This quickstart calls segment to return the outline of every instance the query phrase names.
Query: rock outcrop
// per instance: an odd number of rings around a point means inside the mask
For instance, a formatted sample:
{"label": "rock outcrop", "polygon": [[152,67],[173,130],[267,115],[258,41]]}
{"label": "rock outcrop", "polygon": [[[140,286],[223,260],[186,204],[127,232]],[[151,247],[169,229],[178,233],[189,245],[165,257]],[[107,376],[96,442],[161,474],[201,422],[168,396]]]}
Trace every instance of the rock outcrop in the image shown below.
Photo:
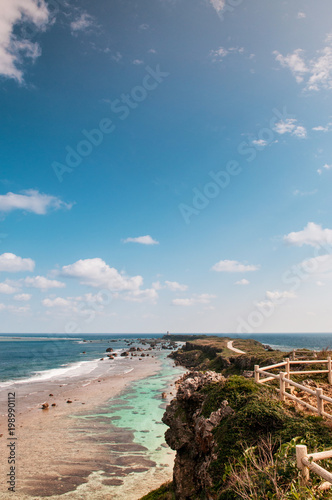
{"label": "rock outcrop", "polygon": [[222,402],[219,409],[213,412],[206,419],[202,414],[202,408],[205,397],[201,391],[205,386],[217,383],[224,383],[225,379],[222,375],[211,371],[204,372],[192,372],[184,375],[180,381],[176,398],[168,406],[162,420],[169,427],[165,435],[166,441],[171,448],[177,452],[173,472],[173,481],[176,498],[180,500],[190,500],[197,499],[200,493],[206,492],[207,486],[212,486],[213,482],[209,472],[210,465],[216,458],[216,444],[212,431],[221,421],[225,417],[231,415],[233,411],[226,400]]}

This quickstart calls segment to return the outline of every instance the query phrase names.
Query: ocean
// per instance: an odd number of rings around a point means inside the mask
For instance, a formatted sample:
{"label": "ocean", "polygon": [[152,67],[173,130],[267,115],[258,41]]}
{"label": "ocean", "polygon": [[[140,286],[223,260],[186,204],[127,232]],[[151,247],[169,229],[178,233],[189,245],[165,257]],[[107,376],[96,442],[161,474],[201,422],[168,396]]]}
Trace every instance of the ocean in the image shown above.
{"label": "ocean", "polygon": [[[122,500],[141,497],[137,486],[143,481],[151,489],[170,479],[174,455],[165,442],[165,432],[167,428],[161,421],[168,400],[162,398],[162,392],[167,391],[170,398],[175,394],[174,382],[186,371],[181,367],[176,367],[168,356],[170,350],[158,350],[153,352],[158,360],[158,371],[152,375],[130,382],[123,390],[90,411],[78,411],[78,402],[70,415],[72,423],[66,434],[80,452],[72,462],[63,459],[56,461],[57,473],[65,478],[85,475],[81,481],[88,481],[70,493],[72,499],[87,498],[102,499],[106,497]],[[58,387],[78,381],[86,385],[107,375],[123,374],[136,369],[135,361],[120,356],[121,352],[128,349],[128,343],[135,341],[137,347],[141,340],[155,338],[162,335],[89,335],[81,337],[34,335],[0,336],[0,407],[4,402],[14,383],[19,407],[26,397],[35,398],[35,403],[28,407],[28,412],[40,407],[39,389],[47,387],[49,392],[56,392]],[[317,350],[332,346],[332,334],[257,334],[253,335],[219,335],[235,338],[253,338],[272,347],[287,351],[297,348],[305,348]],[[52,478],[45,475],[39,477],[35,483],[28,481],[32,493],[37,495],[39,491],[56,492],[59,485],[58,476]],[[52,447],[56,450],[55,443],[62,444],[56,437],[59,422],[69,422],[62,420],[53,420],[56,424],[52,429]],[[113,361],[100,361],[110,346],[118,355]],[[48,425],[52,424],[45,413],[45,418]],[[17,418],[23,422],[20,413]],[[69,454],[67,447],[65,457]],[[71,470],[67,472],[70,463]],[[105,470],[108,475],[105,480]]]}
{"label": "ocean", "polygon": [[[73,337],[57,335],[48,336],[42,334],[18,335],[14,336],[2,334],[0,338],[0,388],[14,379],[23,383],[33,380],[46,380],[54,378],[63,378],[94,374],[97,367],[97,361],[104,355],[107,347],[112,347],[119,355],[128,345],[126,340],[159,338],[163,335],[152,334],[112,335],[89,335],[82,337]],[[307,348],[313,350],[320,350],[324,348],[332,347],[332,334],[328,333],[302,334],[258,334],[244,335],[232,334],[218,334],[218,336],[229,336],[233,338],[252,338],[264,344],[268,344],[273,348],[287,351],[296,348]],[[112,368],[116,373],[120,373],[122,368],[122,358],[118,357]]]}

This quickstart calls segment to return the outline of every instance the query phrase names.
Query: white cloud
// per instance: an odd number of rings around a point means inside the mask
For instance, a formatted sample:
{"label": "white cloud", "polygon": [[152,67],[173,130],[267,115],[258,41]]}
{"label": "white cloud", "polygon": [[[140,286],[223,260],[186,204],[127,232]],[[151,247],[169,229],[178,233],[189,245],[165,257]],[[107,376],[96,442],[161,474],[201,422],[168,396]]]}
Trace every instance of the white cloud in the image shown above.
{"label": "white cloud", "polygon": [[297,298],[297,295],[292,291],[267,291],[266,294],[266,300],[260,301],[261,302],[256,302],[255,305],[260,309],[264,309],[269,308],[267,309],[273,310],[274,306],[283,304],[286,300],[293,299]]}
{"label": "white cloud", "polygon": [[330,123],[329,122],[326,126],[322,126],[320,125],[312,128],[313,132],[314,131],[328,132],[329,131],[332,124]]}
{"label": "white cloud", "polygon": [[35,262],[29,258],[22,258],[11,253],[5,253],[0,256],[0,272],[14,272],[29,271],[33,271],[35,266]]}
{"label": "white cloud", "polygon": [[203,294],[197,295],[198,294],[194,295],[190,298],[178,299],[173,299],[171,303],[175,306],[184,306],[186,307],[191,306],[197,304],[210,304],[211,300],[217,297],[215,295],[207,294]]}
{"label": "white cloud", "polygon": [[163,287],[160,282],[161,281],[157,281],[157,282],[152,283],[152,288],[156,290],[161,290]]}
{"label": "white cloud", "polygon": [[300,125],[297,125],[294,130],[292,135],[294,135],[300,138],[306,138],[307,136],[307,132],[305,127]]}
{"label": "white cloud", "polygon": [[42,303],[44,307],[55,309],[66,309],[72,311],[76,311],[76,307],[75,303],[71,300],[69,299],[65,299],[61,297],[57,297],[54,299],[46,299],[42,300]]}
{"label": "white cloud", "polygon": [[111,299],[111,296],[103,291],[99,291],[101,292],[95,293],[97,294],[87,293],[82,296],[74,297],[69,297],[67,298],[71,300],[74,299],[74,300],[92,304],[104,304],[104,305],[109,303]]}
{"label": "white cloud", "polygon": [[228,55],[228,51],[224,48],[223,47],[219,47],[218,49],[210,51],[210,56],[211,56],[213,61],[216,62],[216,61],[220,61],[225,57]]}
{"label": "white cloud", "polygon": [[309,72],[309,70],[302,56],[304,50],[300,49],[296,49],[293,53],[284,56],[280,53],[278,51],[274,51],[273,54],[278,62],[284,67],[288,67],[291,71],[296,79],[297,82],[300,83],[303,81],[305,74]]}
{"label": "white cloud", "polygon": [[322,174],[324,170],[331,170],[332,168],[332,164],[328,165],[330,164],[324,164],[322,168],[317,169],[317,171],[319,174],[320,175]]}
{"label": "white cloud", "polygon": [[316,194],[317,194],[318,190],[316,189],[315,189],[311,191],[301,191],[297,189],[293,193],[294,196],[302,196],[300,197],[307,196],[312,196]]}
{"label": "white cloud", "polygon": [[149,27],[149,25],[144,23],[140,25],[139,28],[141,30],[147,30]]}
{"label": "white cloud", "polygon": [[44,307],[51,308],[72,308],[73,304],[71,300],[59,297],[52,299],[47,298],[42,300],[42,303]]}
{"label": "white cloud", "polygon": [[300,11],[299,13],[298,11],[297,17],[298,19],[302,19],[306,18],[306,14],[305,13]]}
{"label": "white cloud", "polygon": [[94,319],[96,314],[100,315],[103,314],[104,308],[106,306],[110,303],[112,297],[107,295],[102,290],[96,294],[87,293],[82,296],[72,297],[49,297],[42,300],[42,305],[49,310],[48,315],[52,309],[55,313],[68,314],[76,314],[81,316],[85,316],[85,322],[89,323]]}
{"label": "white cloud", "polygon": [[175,282],[165,281],[165,284],[168,289],[174,292],[181,291],[185,291],[189,288],[188,287],[187,285],[183,285],[177,282]]}
{"label": "white cloud", "polygon": [[256,139],[252,141],[252,143],[254,146],[263,147],[267,146],[268,143],[269,142],[263,139]]}
{"label": "white cloud", "polygon": [[217,12],[217,13],[221,13],[223,10],[225,6],[226,2],[226,0],[210,0],[210,2],[214,8]]}
{"label": "white cloud", "polygon": [[37,276],[33,277],[27,277],[21,281],[26,287],[35,288],[39,289],[44,291],[53,288],[63,288],[66,286],[65,283],[60,282],[56,280],[51,280],[45,277],[41,276]]}
{"label": "white cloud", "polygon": [[310,221],[305,228],[301,231],[296,232],[292,232],[284,236],[284,241],[290,245],[299,246],[308,245],[316,248],[326,244],[331,245],[332,243],[332,229],[323,229],[321,225],[316,224]]}
{"label": "white cloud", "polygon": [[125,291],[138,290],[143,283],[143,279],[141,276],[127,277],[123,274],[121,274],[114,268],[109,267],[102,259],[98,258],[80,260],[70,265],[63,267],[60,274],[63,276],[75,278],[79,280],[81,284],[99,288],[106,288],[110,290]]}
{"label": "white cloud", "polygon": [[190,306],[194,304],[194,300],[192,299],[186,298],[188,299],[173,299],[172,301],[172,305],[179,306]]}
{"label": "white cloud", "polygon": [[223,47],[219,47],[218,49],[212,50],[210,52],[210,58],[211,56],[213,62],[219,62],[223,60],[226,56],[232,53],[243,54],[244,52],[244,48],[242,47],[231,47],[227,49]]}
{"label": "white cloud", "polygon": [[14,294],[17,290],[12,286],[7,283],[0,283],[0,294]]}
{"label": "white cloud", "polygon": [[305,52],[301,49],[297,49],[293,52],[284,56],[277,51],[273,52],[277,60],[282,66],[290,69],[298,84],[304,83],[306,90],[310,90],[317,91],[321,89],[332,89],[332,49],[331,45],[332,41],[332,37],[330,33],[326,38],[327,45],[321,50],[317,52],[317,55],[311,59],[305,57]]}
{"label": "white cloud", "polygon": [[18,26],[22,26],[23,23],[29,23],[34,25],[36,31],[44,31],[49,21],[50,15],[45,0],[0,0],[1,19],[0,26],[0,75],[5,77],[14,79],[21,83],[23,82],[23,75],[22,64],[25,58],[30,58],[33,62],[41,53],[41,49],[37,42],[32,42],[24,37],[14,33],[14,29]]}
{"label": "white cloud", "polygon": [[24,314],[30,311],[30,306],[23,306],[5,305],[1,303],[0,304],[0,311],[7,311],[14,314]]}
{"label": "white cloud", "polygon": [[121,297],[123,300],[135,302],[139,302],[150,301],[155,302],[158,298],[158,294],[155,288],[150,288],[152,289],[138,290],[134,290],[129,292],[125,294]]}
{"label": "white cloud", "polygon": [[306,129],[302,125],[298,125],[298,121],[296,119],[292,118],[293,119],[289,118],[285,120],[281,120],[275,124],[274,130],[279,134],[282,135],[288,133],[292,135],[294,135],[302,139],[306,138],[307,137],[307,133]]}
{"label": "white cloud", "polygon": [[221,260],[212,267],[212,271],[213,270],[217,272],[248,272],[255,271],[259,270],[260,266],[256,265],[246,265],[234,260]]}
{"label": "white cloud", "polygon": [[324,254],[314,258],[306,259],[299,264],[296,268],[296,272],[300,271],[302,276],[304,273],[305,279],[309,278],[315,282],[317,286],[323,286],[326,280],[332,281],[332,254]]}
{"label": "white cloud", "polygon": [[25,210],[37,214],[42,215],[46,214],[48,210],[55,209],[53,210],[64,209],[70,210],[73,205],[65,203],[58,198],[54,196],[43,194],[35,190],[28,190],[20,194],[16,194],[9,192],[5,195],[0,195],[0,212],[8,213],[14,210]]}
{"label": "white cloud", "polygon": [[123,57],[121,53],[120,52],[116,52],[116,53],[112,55],[112,59],[116,61],[117,62],[119,62]]}
{"label": "white cloud", "polygon": [[277,301],[281,299],[294,299],[297,297],[294,291],[285,291],[281,292],[277,291],[267,291],[266,294],[266,298],[272,301]]}
{"label": "white cloud", "polygon": [[15,299],[13,300],[25,302],[30,301],[32,297],[31,294],[21,293],[23,294],[18,294],[13,297]]}
{"label": "white cloud", "polygon": [[144,61],[139,59],[135,59],[134,61],[133,59],[133,64],[136,65],[140,65],[144,64]]}
{"label": "white cloud", "polygon": [[130,243],[130,242],[142,244],[147,245],[155,245],[159,244],[159,242],[153,239],[150,235],[145,235],[147,236],[134,237],[136,238],[129,237],[122,241],[125,243]]}
{"label": "white cloud", "polygon": [[85,31],[95,25],[95,21],[93,17],[89,14],[87,12],[83,12],[80,16],[76,18],[77,19],[70,24],[70,26],[73,34],[79,31]]}
{"label": "white cloud", "polygon": [[251,283],[246,279],[242,279],[236,282],[235,281],[235,285],[248,285]]}

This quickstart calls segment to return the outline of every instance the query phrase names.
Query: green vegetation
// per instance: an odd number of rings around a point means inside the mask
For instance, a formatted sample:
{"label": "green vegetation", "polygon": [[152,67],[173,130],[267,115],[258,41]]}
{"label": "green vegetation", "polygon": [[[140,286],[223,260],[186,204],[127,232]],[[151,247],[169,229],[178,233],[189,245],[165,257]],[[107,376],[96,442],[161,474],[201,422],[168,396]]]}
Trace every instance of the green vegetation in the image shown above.
{"label": "green vegetation", "polygon": [[175,500],[175,497],[172,486],[172,485],[171,481],[170,483],[166,483],[156,490],[153,491],[141,498],[141,500]]}
{"label": "green vegetation", "polygon": [[[184,347],[170,354],[170,357],[174,359],[180,364],[186,367],[204,371],[211,370],[224,374],[226,376],[234,374],[241,374],[245,370],[253,370],[255,364],[271,364],[279,362],[290,354],[275,350],[272,351],[266,350],[262,344],[254,340],[233,339],[226,337],[222,337],[206,336],[205,338],[188,341]],[[246,354],[239,354],[227,348],[227,344],[231,339],[233,342],[233,347],[244,351]]]}
{"label": "green vegetation", "polygon": [[[322,450],[332,448],[332,437],[331,430],[320,417],[306,416],[286,408],[277,398],[274,392],[269,388],[260,386],[242,377],[235,376],[229,378],[224,385],[214,384],[202,390],[206,397],[203,407],[203,414],[208,417],[210,410],[215,411],[226,398],[236,413],[223,419],[214,431],[217,447],[217,459],[211,464],[210,471],[214,481],[214,492],[219,500],[258,499],[285,499],[330,498],[317,491],[315,496],[293,496],[299,493],[299,475],[295,463],[295,444],[306,443],[310,451]],[[234,484],[240,484],[242,478],[243,497]],[[313,476],[314,484],[320,482],[318,477]],[[258,496],[251,496],[254,492],[260,492]]]}
{"label": "green vegetation", "polygon": [[[332,427],[331,422],[298,410],[292,402],[281,403],[273,386],[275,382],[269,383],[270,387],[256,384],[252,379],[241,376],[245,370],[253,370],[255,364],[262,366],[278,363],[291,354],[266,348],[255,340],[232,339],[224,337],[203,336],[205,337],[188,339],[185,346],[169,355],[184,367],[202,371],[211,370],[221,373],[227,377],[225,381],[203,387],[200,391],[202,404],[201,413],[206,419],[221,407],[222,402],[226,400],[234,412],[223,418],[213,431],[216,444],[212,461],[208,471],[213,483],[197,493],[197,499],[234,500],[332,500],[331,490],[323,491],[320,487],[324,481],[314,473],[310,473],[310,480],[306,486],[301,484],[299,471],[296,465],[296,444],[306,444],[310,453],[323,450],[332,449]],[[146,496],[141,500],[171,500],[175,498],[171,482]],[[292,379],[300,383],[309,377],[320,385],[327,384],[327,374],[293,375]],[[301,357],[317,359],[325,359],[332,353],[326,350],[315,354],[310,351],[302,350]],[[189,406],[178,409],[175,417],[191,426]],[[295,365],[295,370],[321,369],[322,365],[300,365]],[[229,340],[233,340],[233,347],[245,351],[245,354],[236,353],[226,348]],[[322,467],[332,471],[332,459],[318,462]],[[273,372],[279,373],[280,367]]]}
{"label": "green vegetation", "polygon": [[161,340],[163,341],[178,342],[185,342],[200,339],[207,337],[207,335],[201,334],[202,335],[186,334],[167,334],[169,335],[164,335]]}

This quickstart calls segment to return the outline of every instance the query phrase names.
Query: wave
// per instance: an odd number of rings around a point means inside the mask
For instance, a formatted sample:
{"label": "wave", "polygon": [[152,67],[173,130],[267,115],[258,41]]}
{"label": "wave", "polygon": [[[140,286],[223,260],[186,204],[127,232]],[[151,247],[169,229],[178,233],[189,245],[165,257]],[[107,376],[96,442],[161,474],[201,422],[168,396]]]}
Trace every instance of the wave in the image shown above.
{"label": "wave", "polygon": [[14,384],[23,384],[40,382],[52,380],[59,380],[81,376],[88,375],[96,369],[100,362],[99,357],[98,359],[86,361],[81,361],[61,366],[63,367],[39,371],[36,372],[30,377],[19,379],[11,380],[4,382],[0,382],[0,388],[4,388],[10,386]]}
{"label": "wave", "polygon": [[114,349],[113,354],[117,353],[117,355],[112,362],[112,365],[105,364],[100,358],[91,360],[85,360],[63,365],[57,368],[53,368],[39,371],[34,371],[32,375],[29,377],[13,379],[0,382],[0,390],[10,386],[20,384],[20,385],[55,380],[60,381],[77,377],[88,377],[92,372],[96,371],[95,377],[103,375],[99,369],[107,368],[108,371],[116,366],[119,366],[119,362],[126,360],[126,358],[119,355],[126,349],[119,349]]}

